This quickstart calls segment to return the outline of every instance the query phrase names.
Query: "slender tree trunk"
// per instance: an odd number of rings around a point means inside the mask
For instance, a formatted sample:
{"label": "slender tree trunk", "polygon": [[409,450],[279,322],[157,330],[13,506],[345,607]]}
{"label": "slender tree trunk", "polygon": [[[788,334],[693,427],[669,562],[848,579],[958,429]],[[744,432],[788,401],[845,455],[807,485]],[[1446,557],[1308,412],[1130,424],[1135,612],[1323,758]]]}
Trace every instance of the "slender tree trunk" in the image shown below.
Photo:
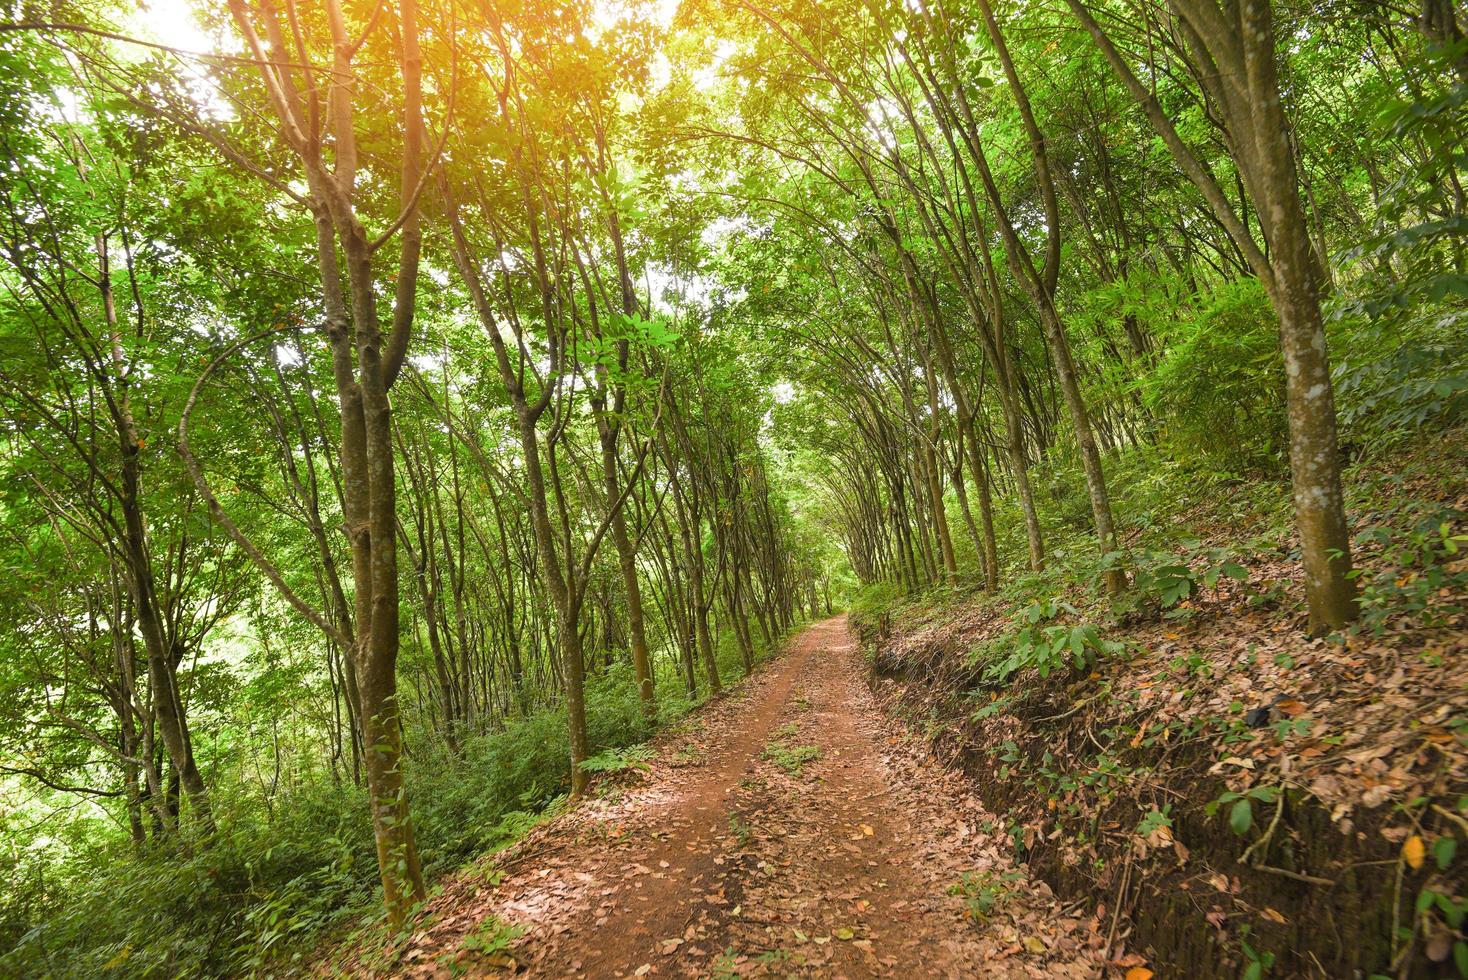
{"label": "slender tree trunk", "polygon": [[[1063,325],[1049,297],[1043,297],[1041,313],[1056,369],[1057,376],[1075,431],[1098,540],[1103,553],[1117,552],[1118,544],[1099,451],[1088,409],[1080,389],[1078,375]],[[1126,587],[1126,573],[1119,568],[1113,568],[1106,573],[1107,590],[1115,595]]]}
{"label": "slender tree trunk", "polygon": [[[1011,271],[1034,303],[1039,314],[1061,388],[1076,435],[1100,549],[1104,554],[1118,551],[1110,502],[1093,427],[1082,393],[1066,330],[1054,303],[1060,256],[1060,226],[1055,184],[1050,169],[1045,139],[1033,116],[1026,91],[1016,71],[1005,40],[987,0],[978,0],[989,34],[1012,89],[1030,144],[1033,168],[1044,204],[1047,230],[1045,259],[1039,269],[1014,229],[982,151],[976,154],[976,162],[987,194],[994,209]],[[1107,590],[1114,594],[1125,588],[1127,578],[1122,568],[1112,568],[1105,576]]]}
{"label": "slender tree trunk", "polygon": [[1271,247],[1269,259],[1274,273],[1272,296],[1278,318],[1285,365],[1292,477],[1296,521],[1301,540],[1311,632],[1319,634],[1352,622],[1359,614],[1340,475],[1340,463],[1332,382],[1308,225],[1299,192],[1297,166],[1281,102],[1276,69],[1271,5],[1265,0],[1241,0],[1241,18],[1257,155],[1257,207]]}
{"label": "slender tree trunk", "polygon": [[1269,253],[1258,247],[1244,218],[1235,209],[1208,167],[1195,155],[1082,0],[1066,1],[1119,77],[1270,295],[1280,326],[1280,341],[1285,363],[1291,466],[1296,523],[1301,542],[1311,632],[1317,634],[1346,625],[1359,615],[1341,483],[1332,387],[1308,224],[1299,194],[1299,175],[1278,85],[1272,7],[1268,0],[1241,0],[1221,6],[1214,0],[1169,0],[1195,75],[1223,120],[1229,148],[1242,184],[1257,213]]}
{"label": "slender tree trunk", "polygon": [[133,416],[128,391],[131,371],[124,355],[111,276],[107,237],[99,233],[95,238],[98,267],[98,284],[103,302],[116,394],[110,402],[121,457],[120,504],[123,521],[123,539],[119,543],[124,556],[124,580],[131,598],[136,625],[143,638],[149,682],[153,690],[154,714],[165,748],[200,823],[207,833],[214,827],[205,784],[194,760],[186,713],[177,679],[176,664],[160,608],[141,500],[142,484],[140,456],[144,441]]}
{"label": "slender tree trunk", "polygon": [[[647,641],[645,632],[643,603],[636,564],[636,553],[629,536],[623,508],[618,505],[611,517],[610,532],[616,552],[628,608],[628,629],[630,650],[643,714],[650,724],[656,719],[657,709]],[[615,437],[606,421],[600,422],[603,469],[607,499],[615,505],[621,494],[617,465]]]}

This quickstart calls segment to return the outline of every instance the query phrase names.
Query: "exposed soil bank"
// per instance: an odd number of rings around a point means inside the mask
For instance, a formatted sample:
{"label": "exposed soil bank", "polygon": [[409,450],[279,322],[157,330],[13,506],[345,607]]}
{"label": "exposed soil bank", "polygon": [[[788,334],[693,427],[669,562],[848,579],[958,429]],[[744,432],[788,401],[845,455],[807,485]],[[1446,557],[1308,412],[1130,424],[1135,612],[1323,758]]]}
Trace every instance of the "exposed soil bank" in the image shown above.
{"label": "exposed soil bank", "polygon": [[[1420,677],[1388,656],[1368,676],[1412,738],[1297,739],[1296,715],[1329,718],[1343,684],[1318,684],[1297,672],[1290,700],[1269,687],[1241,703],[1264,708],[1225,725],[1185,706],[1211,696],[1229,703],[1229,684],[1247,690],[1260,679],[1234,681],[1224,652],[1241,627],[1206,614],[1191,628],[1161,627],[1140,638],[1192,652],[1184,669],[1168,672],[1166,658],[1139,653],[1085,676],[1021,674],[1009,683],[1007,700],[997,704],[969,655],[976,645],[1011,625],[998,607],[981,602],[878,618],[858,624],[872,668],[871,687],[886,709],[925,736],[935,757],[965,774],[986,808],[1004,821],[1019,858],[1064,901],[1085,900],[1099,913],[1114,962],[1144,964],[1161,977],[1236,977],[1257,959],[1266,977],[1458,976],[1453,960],[1463,882],[1461,858],[1439,871],[1438,862],[1468,830],[1457,808],[1462,785],[1461,740],[1444,736],[1465,697],[1457,673],[1440,671]],[[1243,833],[1230,832],[1231,803],[1214,804],[1225,792],[1244,790],[1266,768],[1272,773]],[[1283,641],[1306,666],[1342,655],[1293,637]],[[1444,895],[1423,915],[1414,912],[1422,895]],[[1343,760],[1328,772],[1309,768],[1334,753]],[[1358,724],[1371,732],[1377,712],[1362,709]],[[1424,686],[1429,675],[1441,680],[1436,691]]]}

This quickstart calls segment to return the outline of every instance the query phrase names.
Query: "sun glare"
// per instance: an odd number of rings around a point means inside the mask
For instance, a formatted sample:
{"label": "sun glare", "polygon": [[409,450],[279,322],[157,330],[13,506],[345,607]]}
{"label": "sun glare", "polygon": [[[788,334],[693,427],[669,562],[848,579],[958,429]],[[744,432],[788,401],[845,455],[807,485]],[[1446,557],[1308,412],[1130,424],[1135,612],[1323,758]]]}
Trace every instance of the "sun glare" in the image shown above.
{"label": "sun glare", "polygon": [[150,0],[139,4],[133,16],[133,29],[135,34],[145,39],[187,52],[205,53],[217,49],[217,40],[199,24],[195,6],[185,0]]}

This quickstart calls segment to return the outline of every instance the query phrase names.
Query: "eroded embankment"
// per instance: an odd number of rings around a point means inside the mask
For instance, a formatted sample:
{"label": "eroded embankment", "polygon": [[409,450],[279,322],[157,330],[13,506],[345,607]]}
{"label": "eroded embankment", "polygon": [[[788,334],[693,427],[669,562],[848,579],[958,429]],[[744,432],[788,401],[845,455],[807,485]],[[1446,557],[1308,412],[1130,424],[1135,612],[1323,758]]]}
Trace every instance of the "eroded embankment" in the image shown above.
{"label": "eroded embankment", "polygon": [[1455,976],[1468,971],[1468,947],[1463,944],[1464,859],[1455,852],[1468,835],[1464,814],[1465,635],[1460,622],[1343,644],[1307,639],[1277,612],[1248,605],[1245,587],[1229,586],[1197,599],[1190,620],[1133,624],[1112,633],[1127,649],[1082,673],[1063,667],[1042,678],[1031,668],[998,685],[984,683],[984,650],[1015,625],[999,603],[982,599],[940,610],[905,609],[856,622],[873,668],[872,686],[883,706],[926,736],[935,756],[966,773],[985,807],[1005,822],[1021,859],[1065,901],[1088,899],[1098,909],[1115,967],[1146,966],[1160,977],[1313,976]]}

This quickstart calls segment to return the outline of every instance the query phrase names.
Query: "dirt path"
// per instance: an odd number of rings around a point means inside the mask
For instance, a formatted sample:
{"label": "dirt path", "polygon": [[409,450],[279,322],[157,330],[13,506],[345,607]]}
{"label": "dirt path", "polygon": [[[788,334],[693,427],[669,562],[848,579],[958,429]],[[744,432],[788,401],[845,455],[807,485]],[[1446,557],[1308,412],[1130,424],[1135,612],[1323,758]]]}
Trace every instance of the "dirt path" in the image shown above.
{"label": "dirt path", "polygon": [[499,884],[461,880],[436,902],[430,926],[414,936],[398,960],[404,976],[486,975],[508,960],[470,950],[489,915],[524,928],[513,955],[532,975],[550,977],[818,976],[823,977],[1087,977],[1100,975],[1096,924],[1064,913],[1043,886],[1034,887],[1006,858],[1009,842],[953,775],[932,765],[881,715],[864,682],[865,666],[843,616],[811,626],[792,643],[790,651],[683,729],[661,740],[662,752],[651,768],[534,832],[502,859]]}

